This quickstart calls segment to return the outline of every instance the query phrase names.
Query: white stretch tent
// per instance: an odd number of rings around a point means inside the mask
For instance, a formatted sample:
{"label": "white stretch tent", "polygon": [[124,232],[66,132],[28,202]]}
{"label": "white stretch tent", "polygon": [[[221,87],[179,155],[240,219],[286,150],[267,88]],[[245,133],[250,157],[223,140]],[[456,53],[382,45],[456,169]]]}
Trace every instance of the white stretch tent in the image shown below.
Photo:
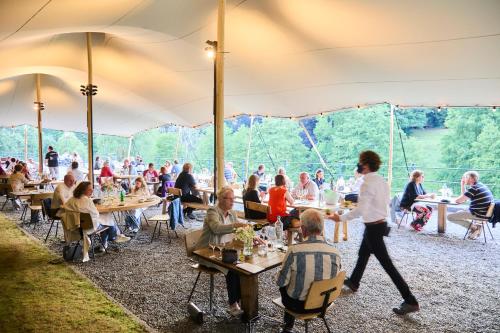
{"label": "white stretch tent", "polygon": [[[401,105],[424,106],[446,105],[463,106],[500,105],[500,1],[496,0],[392,0],[371,1],[285,0],[227,0],[226,24],[225,117],[242,114],[280,116],[300,116],[336,110],[351,106],[384,102]],[[85,31],[93,32],[94,83],[100,88],[94,99],[94,132],[127,136],[139,131],[169,123],[192,126],[212,121],[213,68],[203,51],[207,39],[216,40],[217,1],[213,0],[1,0],[0,5],[0,127],[24,124],[36,125],[36,113],[32,110],[35,93],[34,73],[41,73],[42,100],[45,104],[43,127],[86,132],[86,101],[79,91],[80,84],[86,84],[86,66]]]}

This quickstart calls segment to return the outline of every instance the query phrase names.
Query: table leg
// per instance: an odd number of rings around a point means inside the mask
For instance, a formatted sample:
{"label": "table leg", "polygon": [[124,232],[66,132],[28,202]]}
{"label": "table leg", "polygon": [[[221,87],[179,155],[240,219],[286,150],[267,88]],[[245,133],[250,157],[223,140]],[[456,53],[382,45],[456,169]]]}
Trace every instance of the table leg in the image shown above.
{"label": "table leg", "polygon": [[258,275],[246,275],[240,274],[241,300],[241,307],[244,312],[242,319],[244,322],[248,322],[258,316]]}
{"label": "table leg", "polygon": [[207,205],[209,204],[209,197],[207,192],[203,192],[202,199],[204,204]]}
{"label": "table leg", "polygon": [[348,225],[346,221],[342,222],[343,224],[343,240],[346,241],[348,240]]}
{"label": "table leg", "polygon": [[334,232],[334,243],[338,243],[339,241],[339,230],[340,222],[333,222],[335,223]]}
{"label": "table leg", "polygon": [[447,205],[444,203],[439,203],[438,206],[438,233],[445,233],[446,231],[446,221]]}

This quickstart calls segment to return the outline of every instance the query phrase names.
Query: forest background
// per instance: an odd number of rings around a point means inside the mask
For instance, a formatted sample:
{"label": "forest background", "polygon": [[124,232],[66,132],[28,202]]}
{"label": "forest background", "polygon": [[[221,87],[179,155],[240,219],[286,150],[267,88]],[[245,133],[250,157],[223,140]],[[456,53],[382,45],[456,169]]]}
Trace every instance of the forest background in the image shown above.
{"label": "forest background", "polygon": [[[232,161],[241,181],[255,170],[259,164],[265,164],[268,173],[273,174],[279,166],[285,167],[289,176],[296,182],[299,171],[309,171],[312,176],[317,168],[322,168],[320,161],[305,133],[305,127],[328,166],[326,173],[327,180],[352,176],[359,152],[366,149],[374,150],[380,154],[384,163],[381,172],[386,177],[389,151],[390,121],[390,107],[386,104],[342,110],[302,120],[254,117],[251,125],[251,117],[243,116],[225,121],[225,160]],[[461,174],[470,169],[479,171],[482,182],[488,185],[496,197],[500,197],[500,157],[499,112],[492,108],[471,107],[467,108],[413,108],[397,109],[395,113],[394,142],[393,192],[400,192],[408,180],[408,171],[418,168],[424,171],[426,176],[424,187],[429,191],[435,192],[445,184],[458,194]],[[195,172],[204,168],[213,169],[213,126],[198,128],[187,128],[172,126],[164,126],[133,134],[131,156],[141,155],[145,163],[152,162],[157,166],[164,164],[166,160],[191,161],[195,167]],[[87,133],[43,129],[43,151],[46,152],[48,145],[52,145],[60,154],[76,152],[87,162]],[[121,162],[126,157],[130,138],[94,134],[94,154],[104,159]],[[0,128],[0,156],[24,158],[24,126],[9,128]],[[28,157],[38,161],[36,128],[27,126],[28,140]],[[249,157],[248,171],[246,167],[247,153]]]}

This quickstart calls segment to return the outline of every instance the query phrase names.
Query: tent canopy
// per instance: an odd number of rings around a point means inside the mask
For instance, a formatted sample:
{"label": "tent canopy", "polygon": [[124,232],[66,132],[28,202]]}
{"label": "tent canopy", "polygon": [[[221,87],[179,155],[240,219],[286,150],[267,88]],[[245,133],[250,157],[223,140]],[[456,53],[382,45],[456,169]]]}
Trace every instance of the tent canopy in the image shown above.
{"label": "tent canopy", "polygon": [[[225,117],[241,114],[256,114],[274,116],[300,116],[336,110],[351,106],[384,102],[413,106],[453,105],[457,106],[500,105],[500,0],[381,1],[283,0],[227,0],[226,35]],[[99,87],[94,102],[94,130],[98,133],[128,136],[142,130],[170,123],[186,126],[203,124],[212,121],[213,65],[204,53],[205,41],[216,39],[217,0],[73,0],[69,1],[31,0],[2,0],[0,6],[0,127],[24,124],[36,125],[36,114],[33,110],[35,95],[35,73],[41,73],[41,97],[46,106],[43,116],[45,128],[86,131],[86,98],[79,93],[79,86],[87,82],[85,31],[93,32],[94,83]]]}

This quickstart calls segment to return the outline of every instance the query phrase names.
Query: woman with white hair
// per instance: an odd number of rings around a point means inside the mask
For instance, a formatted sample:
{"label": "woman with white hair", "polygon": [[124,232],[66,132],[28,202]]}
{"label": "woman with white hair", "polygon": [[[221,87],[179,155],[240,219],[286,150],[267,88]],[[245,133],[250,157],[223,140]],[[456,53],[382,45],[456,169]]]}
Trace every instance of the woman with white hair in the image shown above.
{"label": "woman with white hair", "polygon": [[[211,239],[218,238],[218,243],[226,243],[232,241],[233,234],[238,227],[246,226],[248,224],[238,222],[236,214],[232,209],[234,202],[234,193],[232,187],[223,187],[217,194],[217,205],[208,209],[204,222],[202,234],[199,239],[196,245],[196,249],[209,247],[208,246]],[[213,267],[225,274],[229,303],[230,304],[229,311],[232,315],[236,316],[243,313],[239,303],[241,298],[240,281],[238,274],[206,261],[200,260],[200,264],[206,266]]]}

